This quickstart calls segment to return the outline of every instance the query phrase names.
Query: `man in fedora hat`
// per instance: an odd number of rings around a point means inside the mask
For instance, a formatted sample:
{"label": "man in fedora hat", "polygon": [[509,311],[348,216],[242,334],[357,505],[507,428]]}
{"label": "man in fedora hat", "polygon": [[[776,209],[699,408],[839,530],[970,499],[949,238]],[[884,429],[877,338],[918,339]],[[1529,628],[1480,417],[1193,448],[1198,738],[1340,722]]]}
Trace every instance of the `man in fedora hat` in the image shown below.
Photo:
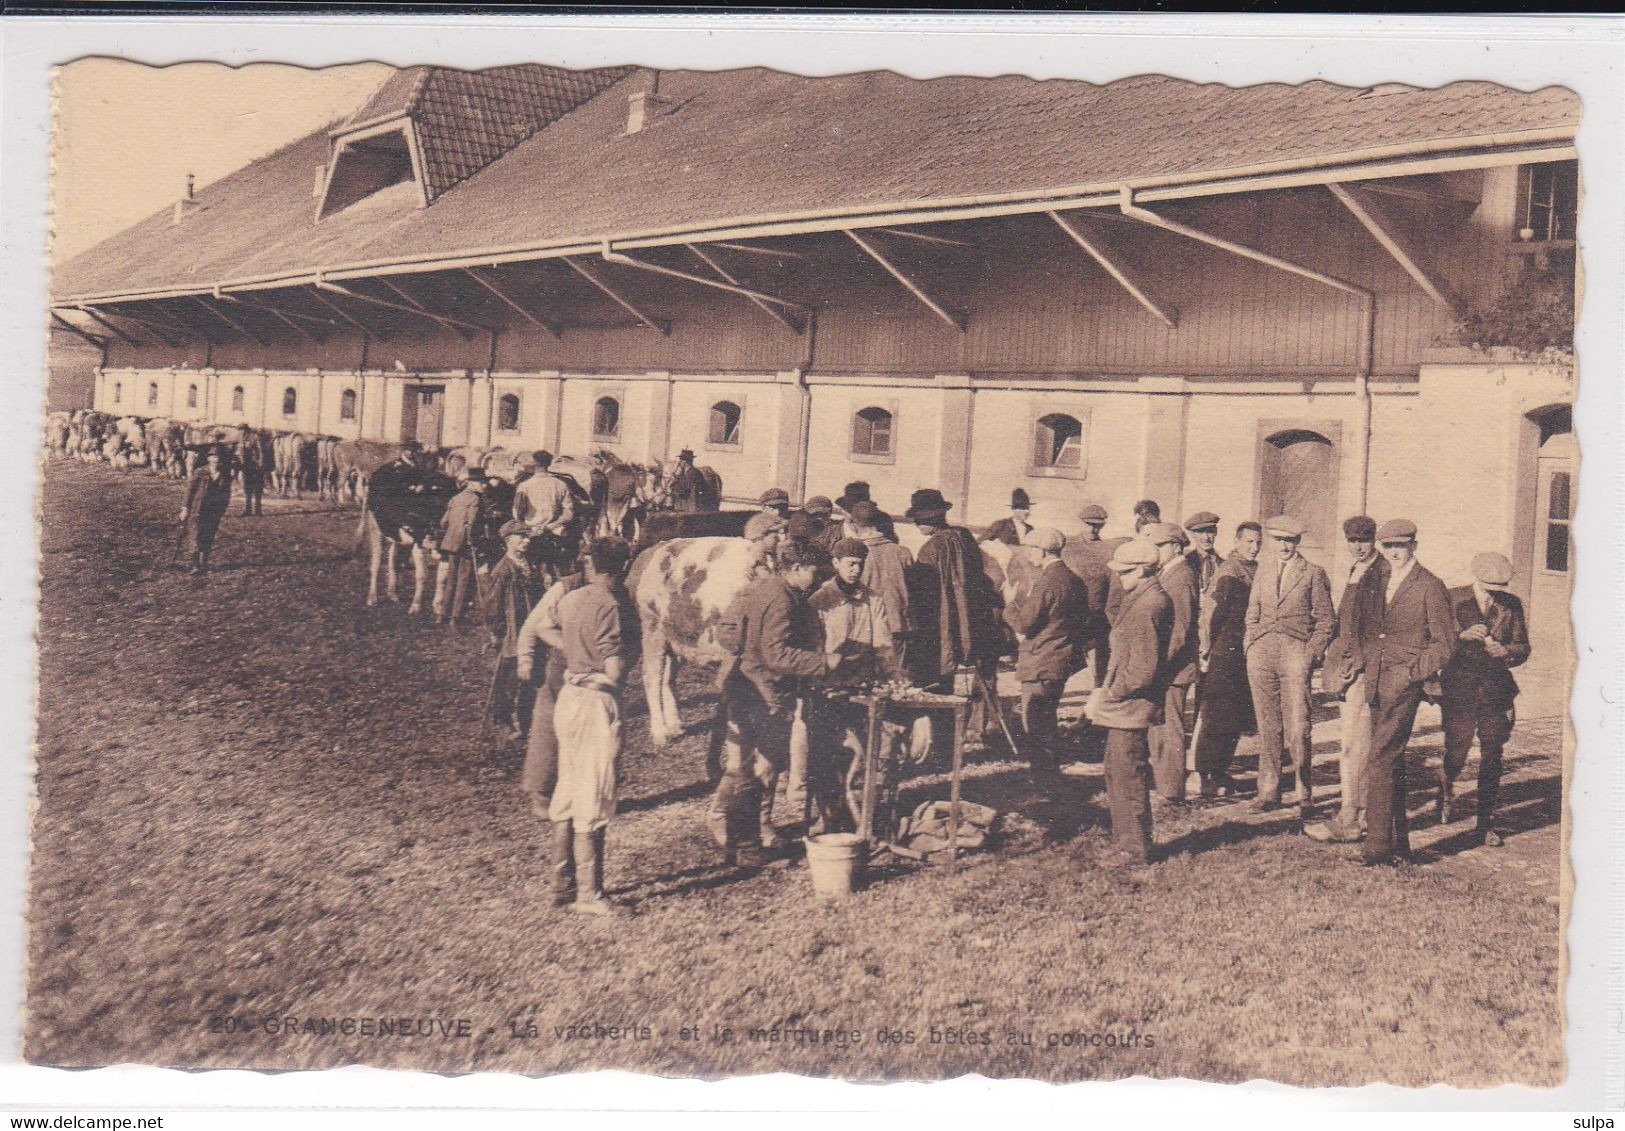
{"label": "man in fedora hat", "polygon": [[232,478],[228,462],[219,445],[209,445],[204,451],[202,464],[193,473],[189,481],[186,500],[180,513],[180,518],[190,554],[190,571],[194,576],[205,573],[220,524],[231,502]]}
{"label": "man in fedora hat", "polygon": [[763,492],[760,496],[758,502],[762,512],[776,515],[787,521],[790,515],[791,506],[789,493],[782,488],[774,487]]}
{"label": "man in fedora hat", "polygon": [[1293,516],[1279,515],[1263,524],[1271,549],[1261,556],[1247,608],[1244,638],[1248,681],[1252,692],[1260,742],[1257,795],[1251,807],[1262,812],[1281,807],[1280,779],[1284,761],[1289,760],[1296,778],[1299,818],[1306,824],[1312,813],[1310,687],[1311,670],[1321,662],[1332,636],[1335,621],[1327,576],[1321,567],[1303,558],[1299,550],[1307,525]]}
{"label": "man in fedora hat", "polygon": [[443,565],[438,571],[433,607],[434,616],[442,624],[460,624],[474,587],[476,565],[474,554],[477,526],[482,515],[487,476],[482,467],[468,469],[461,491],[449,501],[438,527],[435,544]]}
{"label": "man in fedora hat", "polygon": [[1459,633],[1444,584],[1416,560],[1417,526],[1404,518],[1387,520],[1376,532],[1376,542],[1388,568],[1385,574],[1368,571],[1360,583],[1374,591],[1357,608],[1353,647],[1364,672],[1373,713],[1371,756],[1367,774],[1367,834],[1363,857],[1368,866],[1386,865],[1409,857],[1405,752],[1426,683],[1437,676],[1453,657]]}
{"label": "man in fedora hat", "polygon": [[983,535],[980,541],[997,541],[1010,546],[1019,546],[1023,544],[1027,536],[1034,528],[1029,521],[1031,502],[1027,492],[1019,487],[1011,491],[1010,514],[997,520],[991,524]]}
{"label": "man in fedora hat", "polygon": [[[857,537],[850,523],[853,507],[860,502],[873,503],[870,483],[863,481],[854,481],[846,484],[840,497],[835,500],[835,507],[837,515],[847,520],[849,524],[845,532],[846,536]],[[878,531],[893,542],[898,539],[892,517],[875,505],[876,521],[872,528]]]}
{"label": "man in fedora hat", "polygon": [[[959,667],[974,667],[983,683],[991,688],[1004,642],[1000,624],[1002,601],[982,566],[981,553],[970,531],[948,524],[947,513],[952,506],[937,489],[915,490],[905,515],[927,539],[918,551],[913,612],[918,636],[909,660],[917,682],[926,687],[951,682]],[[987,717],[986,706],[979,695],[972,705],[970,733],[980,739],[997,721]]]}
{"label": "man in fedora hat", "polygon": [[1439,803],[1441,824],[1450,822],[1453,783],[1464,766],[1476,732],[1480,748],[1475,838],[1482,844],[1499,847],[1503,841],[1493,824],[1493,814],[1500,790],[1503,750],[1515,723],[1514,701],[1519,689],[1509,670],[1526,662],[1531,650],[1522,602],[1509,590],[1513,574],[1511,562],[1499,553],[1479,553],[1471,560],[1472,584],[1448,592],[1457,632],[1453,656],[1440,675],[1444,750]]}
{"label": "man in fedora hat", "polygon": [[1093,724],[1106,729],[1105,777],[1114,851],[1110,863],[1149,864],[1153,845],[1149,795],[1152,781],[1147,731],[1163,714],[1167,682],[1172,673],[1169,655],[1173,616],[1173,605],[1158,581],[1161,553],[1147,540],[1136,538],[1118,546],[1109,565],[1125,593],[1111,631],[1111,661],[1102,683],[1091,692],[1084,713]]}

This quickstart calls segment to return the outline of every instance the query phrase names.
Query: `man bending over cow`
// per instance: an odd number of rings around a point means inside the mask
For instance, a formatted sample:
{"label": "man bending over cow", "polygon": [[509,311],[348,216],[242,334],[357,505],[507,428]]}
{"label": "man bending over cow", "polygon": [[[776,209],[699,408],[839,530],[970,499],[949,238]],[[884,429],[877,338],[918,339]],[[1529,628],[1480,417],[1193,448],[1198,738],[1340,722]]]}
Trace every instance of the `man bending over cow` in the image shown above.
{"label": "man bending over cow", "polygon": [[562,598],[559,607],[565,674],[555,710],[555,726],[560,759],[558,777],[549,812],[553,823],[554,903],[562,905],[573,895],[572,911],[609,916],[623,910],[605,895],[603,884],[606,830],[616,806],[617,765],[621,742],[619,698],[625,677],[637,654],[637,620],[622,581],[631,556],[629,544],[617,537],[594,540],[585,554],[586,582]]}
{"label": "man bending over cow", "polygon": [[719,627],[719,639],[735,653],[725,663],[718,678],[728,718],[723,750],[723,774],[710,805],[706,820],[729,865],[760,866],[763,852],[781,844],[771,817],[778,774],[788,766],[796,700],[807,683],[839,667],[839,657],[823,652],[820,621],[806,599],[830,559],[817,545],[797,544],[781,548],[778,574],[756,580],[741,601],[735,603]]}

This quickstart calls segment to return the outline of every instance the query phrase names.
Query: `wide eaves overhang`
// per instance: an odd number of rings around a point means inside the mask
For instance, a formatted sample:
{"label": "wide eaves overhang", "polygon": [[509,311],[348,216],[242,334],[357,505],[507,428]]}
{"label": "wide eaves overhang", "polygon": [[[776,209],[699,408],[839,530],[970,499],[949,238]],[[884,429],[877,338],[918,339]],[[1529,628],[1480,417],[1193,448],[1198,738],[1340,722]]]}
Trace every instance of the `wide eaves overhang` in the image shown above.
{"label": "wide eaves overhang", "polygon": [[50,303],[55,310],[80,310],[86,306],[220,295],[226,293],[321,285],[351,280],[496,266],[507,263],[599,256],[607,261],[629,250],[824,233],[1094,209],[1117,210],[1126,193],[1140,205],[1217,196],[1577,159],[1572,125],[1499,134],[1423,141],[1310,158],[1296,158],[1235,168],[977,196],[894,202],[871,206],[728,218],[662,228],[583,236],[562,240],[470,249],[452,254],[410,255],[322,266],[272,275],[224,279],[182,287],[60,296]]}

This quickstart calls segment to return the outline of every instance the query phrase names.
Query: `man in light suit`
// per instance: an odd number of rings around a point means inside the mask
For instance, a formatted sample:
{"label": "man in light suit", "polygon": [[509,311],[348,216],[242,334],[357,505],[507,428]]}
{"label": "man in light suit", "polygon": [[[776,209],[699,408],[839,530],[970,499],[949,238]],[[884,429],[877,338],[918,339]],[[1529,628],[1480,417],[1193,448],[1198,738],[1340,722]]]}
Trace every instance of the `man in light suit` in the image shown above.
{"label": "man in light suit", "polygon": [[1509,669],[1523,664],[1531,652],[1522,602],[1508,590],[1513,572],[1510,561],[1499,553],[1481,553],[1472,558],[1473,585],[1448,591],[1457,632],[1453,657],[1441,673],[1441,707],[1445,744],[1439,800],[1440,823],[1451,821],[1452,785],[1465,764],[1476,731],[1480,747],[1475,838],[1483,845],[1499,847],[1503,839],[1493,826],[1493,811],[1499,796],[1503,749],[1515,722],[1514,701],[1519,689]]}
{"label": "man in light suit", "polygon": [[1361,601],[1353,644],[1365,672],[1373,710],[1372,754],[1367,777],[1367,834],[1363,862],[1369,866],[1387,865],[1409,857],[1405,752],[1426,682],[1439,675],[1454,653],[1458,633],[1444,584],[1415,560],[1417,527],[1407,519],[1392,519],[1382,525],[1375,538],[1389,568],[1386,576],[1368,571],[1362,583],[1373,590],[1371,601]]}
{"label": "man in light suit", "polygon": [[1125,595],[1111,629],[1110,662],[1103,684],[1092,691],[1085,709],[1086,718],[1107,730],[1104,770],[1114,849],[1111,863],[1148,864],[1153,844],[1149,794],[1152,776],[1148,761],[1147,729],[1158,721],[1164,708],[1165,688],[1170,677],[1169,644],[1173,623],[1173,606],[1158,580],[1160,554],[1150,542],[1137,538],[1118,546],[1109,565]]}
{"label": "man in light suit", "polygon": [[1168,657],[1170,676],[1165,693],[1163,717],[1148,733],[1156,792],[1162,802],[1177,805],[1186,801],[1187,760],[1186,755],[1187,729],[1185,711],[1189,691],[1197,680],[1199,652],[1198,623],[1200,607],[1199,582],[1189,560],[1184,555],[1185,537],[1180,527],[1170,523],[1152,523],[1143,528],[1141,536],[1159,549],[1159,584],[1172,603],[1173,615]]}
{"label": "man in light suit", "polygon": [[1251,808],[1264,812],[1281,806],[1280,777],[1284,758],[1290,758],[1297,785],[1296,801],[1302,823],[1312,815],[1311,758],[1310,673],[1325,655],[1335,623],[1328,579],[1324,569],[1300,556],[1300,543],[1307,526],[1295,517],[1282,515],[1264,524],[1272,549],[1261,558],[1248,603],[1243,640],[1260,741],[1257,796]]}

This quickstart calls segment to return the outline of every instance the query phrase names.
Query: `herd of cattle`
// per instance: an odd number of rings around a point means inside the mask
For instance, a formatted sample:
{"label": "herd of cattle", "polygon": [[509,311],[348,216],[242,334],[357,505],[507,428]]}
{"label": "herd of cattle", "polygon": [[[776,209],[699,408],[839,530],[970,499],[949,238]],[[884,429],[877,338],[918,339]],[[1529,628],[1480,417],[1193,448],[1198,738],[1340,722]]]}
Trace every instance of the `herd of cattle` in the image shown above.
{"label": "herd of cattle", "polygon": [[[190,476],[211,446],[240,451],[243,445],[255,445],[269,485],[280,498],[313,492],[321,499],[362,504],[356,542],[371,551],[367,603],[398,599],[396,569],[403,550],[415,568],[411,613],[444,606],[447,574],[434,551],[435,533],[463,469],[481,466],[491,479],[485,500],[491,535],[510,516],[515,482],[523,475],[530,453],[466,447],[422,454],[409,508],[395,511],[396,522],[379,524],[366,496],[370,475],[398,455],[401,444],[126,417],[85,410],[49,414],[45,440],[49,454],[183,478]],[[569,484],[577,511],[566,546],[607,533],[630,538],[638,551],[627,581],[642,623],[644,683],[654,742],[664,745],[682,732],[674,691],[681,663],[717,664],[723,656],[715,634],[724,612],[753,580],[756,559],[739,536],[754,510],[720,510],[721,484],[714,471],[674,462],[646,467],[600,452],[588,459],[557,457],[547,471]],[[1030,580],[1028,553],[996,542],[982,542],[983,568],[1008,600]],[[501,555],[501,540],[489,535],[478,555],[488,564]],[[704,491],[684,491],[684,475],[704,475]],[[903,545],[918,549],[912,527],[898,527]]]}

